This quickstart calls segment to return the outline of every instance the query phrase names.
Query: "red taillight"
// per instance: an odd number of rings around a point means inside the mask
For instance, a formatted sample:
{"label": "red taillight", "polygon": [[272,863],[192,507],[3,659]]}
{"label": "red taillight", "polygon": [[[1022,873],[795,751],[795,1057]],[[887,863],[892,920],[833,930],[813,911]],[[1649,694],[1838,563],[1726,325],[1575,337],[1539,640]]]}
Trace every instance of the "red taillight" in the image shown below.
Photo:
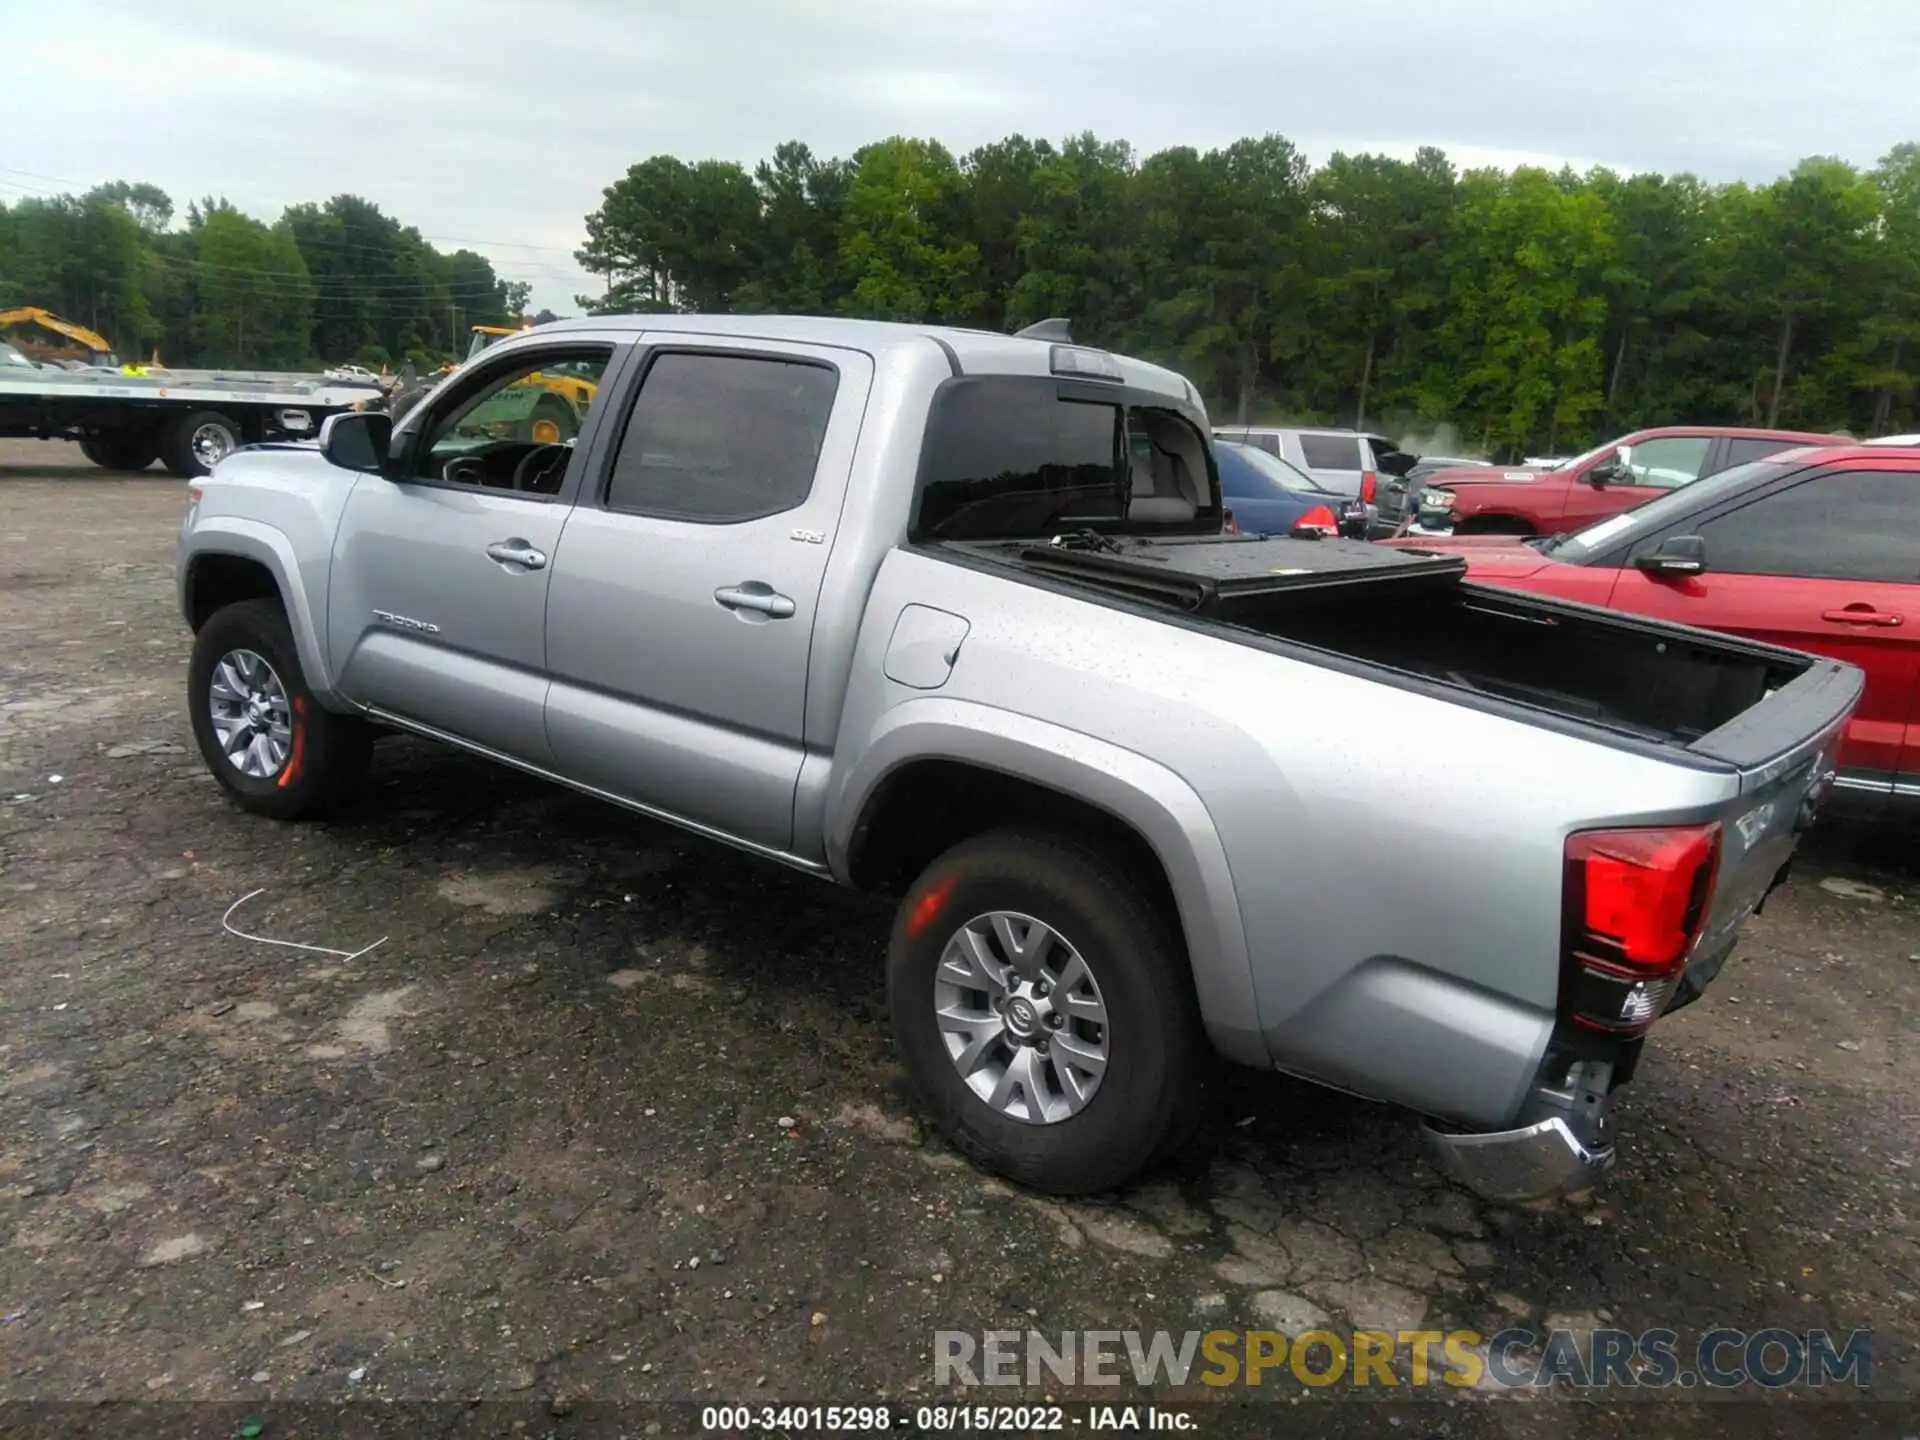
{"label": "red taillight", "polygon": [[1721,854],[1721,827],[1713,825],[1593,831],[1570,835],[1565,846],[1563,964],[1560,1007],[1572,1021],[1590,1029],[1630,1035],[1644,1030],[1661,1013],[1686,964],[1708,912]]}
{"label": "red taillight", "polygon": [[1338,519],[1332,510],[1325,505],[1312,507],[1298,518],[1292,527],[1292,533],[1296,536],[1315,534],[1334,535],[1338,533]]}
{"label": "red taillight", "polygon": [[1377,477],[1373,471],[1364,471],[1361,476],[1359,497],[1362,502],[1370,505],[1375,503],[1377,494]]}

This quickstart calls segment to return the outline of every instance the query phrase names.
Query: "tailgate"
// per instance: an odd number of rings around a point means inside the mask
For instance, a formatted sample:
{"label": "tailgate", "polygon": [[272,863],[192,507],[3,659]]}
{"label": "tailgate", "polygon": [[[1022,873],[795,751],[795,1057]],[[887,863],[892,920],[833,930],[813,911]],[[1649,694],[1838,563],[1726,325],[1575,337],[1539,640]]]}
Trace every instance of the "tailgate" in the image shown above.
{"label": "tailgate", "polygon": [[1694,753],[1732,765],[1741,773],[1740,795],[1721,815],[1724,833],[1721,867],[1712,908],[1695,953],[1710,956],[1761,903],[1781,874],[1831,782],[1841,733],[1861,696],[1865,676],[1857,668],[1837,661],[1817,658],[1801,675],[1687,748]]}

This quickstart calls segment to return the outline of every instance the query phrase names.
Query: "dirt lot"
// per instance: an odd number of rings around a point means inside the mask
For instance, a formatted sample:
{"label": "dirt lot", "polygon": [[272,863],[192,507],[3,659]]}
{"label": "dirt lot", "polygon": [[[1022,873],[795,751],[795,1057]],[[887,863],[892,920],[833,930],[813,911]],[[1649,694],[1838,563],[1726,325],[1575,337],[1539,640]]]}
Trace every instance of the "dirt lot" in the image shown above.
{"label": "dirt lot", "polygon": [[[1920,892],[1911,841],[1839,832],[1818,844],[1705,1002],[1663,1024],[1624,1107],[1625,1158],[1588,1203],[1515,1210],[1483,1205],[1436,1179],[1405,1117],[1266,1076],[1240,1076],[1216,1157],[1101,1204],[1053,1205],[981,1175],[922,1133],[890,1049],[878,969],[888,914],[868,902],[421,742],[383,742],[370,801],[331,826],[276,827],[228,807],[192,749],[180,688],[189,639],[174,610],[170,560],[182,488],[162,475],[111,479],[48,446],[6,441],[0,460],[0,1401],[246,1401],[246,1415],[356,1397],[512,1400],[562,1431],[597,1400],[866,1401],[930,1396],[935,1329],[1256,1329],[1326,1313],[1335,1324],[1499,1330],[1514,1324],[1875,1330],[1873,1403],[1802,1388],[1739,1408],[1670,1398],[1616,1408],[1455,1392],[1387,1405],[1271,1379],[1254,1421],[1221,1408],[1202,1434],[1313,1416],[1316,1428],[1413,1436],[1919,1430]],[[222,912],[254,890],[235,925],[357,957],[277,949],[224,934]]]}

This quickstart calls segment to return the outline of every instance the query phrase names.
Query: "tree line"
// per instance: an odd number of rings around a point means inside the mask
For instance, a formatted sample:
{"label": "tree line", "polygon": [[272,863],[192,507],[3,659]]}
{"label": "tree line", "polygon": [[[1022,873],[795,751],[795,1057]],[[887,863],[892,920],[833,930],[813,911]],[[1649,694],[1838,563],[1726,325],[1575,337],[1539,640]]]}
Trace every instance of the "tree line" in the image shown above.
{"label": "tree line", "polygon": [[1710,184],[1690,175],[1455,168],[1438,149],[1421,149],[1412,160],[1338,153],[1318,168],[1278,135],[1204,152],[1181,146],[1142,157],[1127,145],[1084,135],[1057,145],[1016,135],[957,156],[935,141],[894,137],[831,160],[790,142],[755,167],[654,155],[607,188],[577,258],[606,288],[578,302],[588,310],[804,311],[1010,329],[1053,315],[1071,318],[1077,339],[1167,362],[1200,385],[1216,418],[1449,428],[1481,452],[1566,451],[1635,427],[1685,421],[1876,432],[1916,427],[1916,377],[1920,375],[1920,146],[1901,144],[1867,172],[1835,159],[1809,158],[1772,184]]}
{"label": "tree line", "polygon": [[30,197],[0,207],[0,310],[31,304],[98,331],[129,361],[158,354],[166,365],[298,369],[348,362],[397,368],[409,360],[426,369],[465,352],[470,325],[518,323],[531,287],[501,278],[485,257],[465,248],[445,254],[375,205],[350,194],[290,207],[270,225],[215,197],[192,202],[177,225],[172,198],[151,184],[113,182],[76,196]]}
{"label": "tree line", "polygon": [[[1192,377],[1218,418],[1452,429],[1460,444],[1485,453],[1566,451],[1631,428],[1674,421],[1766,424],[1870,433],[1920,428],[1920,146],[1900,144],[1870,170],[1812,157],[1769,185],[1710,184],[1690,175],[1457,168],[1437,149],[1409,159],[1339,154],[1317,167],[1278,135],[1141,156],[1126,144],[1083,135],[1058,144],[1015,136],[957,155],[933,140],[894,137],[832,159],[792,141],[755,166],[654,155],[607,187],[576,258],[604,287],[578,303],[591,311],[687,310],[845,314],[1007,330],[1062,315],[1087,342],[1157,359]],[[469,325],[516,323],[530,292],[467,248],[445,253],[370,202],[351,195],[291,207],[270,224],[211,197],[176,208],[154,185],[115,182],[84,193],[0,203],[0,308],[36,304],[103,332],[128,359],[158,351],[168,364],[300,368],[324,362],[429,366],[464,352]]]}

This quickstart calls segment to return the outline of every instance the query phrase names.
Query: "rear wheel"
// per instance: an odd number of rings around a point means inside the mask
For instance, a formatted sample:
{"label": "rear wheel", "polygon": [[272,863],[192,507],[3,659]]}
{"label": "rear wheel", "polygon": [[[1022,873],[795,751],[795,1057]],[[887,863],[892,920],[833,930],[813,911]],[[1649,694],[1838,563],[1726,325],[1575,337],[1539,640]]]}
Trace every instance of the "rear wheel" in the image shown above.
{"label": "rear wheel", "polygon": [[124,433],[105,433],[80,441],[80,450],[88,459],[100,467],[118,471],[137,472],[148,468],[157,456],[159,448],[151,436]]}
{"label": "rear wheel", "polygon": [[916,1090],[954,1145],[976,1161],[1021,1183],[1055,1194],[1084,1194],[1113,1188],[1176,1147],[1197,1124],[1215,1058],[1203,1031],[1182,947],[1122,869],[1078,842],[1027,831],[1002,831],[966,840],[931,864],[901,904],[889,952],[889,1000],[897,1041]]}
{"label": "rear wheel", "polygon": [[368,769],[372,734],[362,722],[324,710],[307,687],[285,613],[274,600],[248,600],[223,607],[207,620],[196,636],[189,668],[190,721],[204,760],[229,795],[247,811],[288,820],[327,812],[349,797]]}
{"label": "rear wheel", "polygon": [[193,478],[209,474],[214,465],[242,444],[242,433],[238,422],[218,412],[204,411],[182,415],[170,422],[162,436],[160,455],[170,473],[179,478]]}

